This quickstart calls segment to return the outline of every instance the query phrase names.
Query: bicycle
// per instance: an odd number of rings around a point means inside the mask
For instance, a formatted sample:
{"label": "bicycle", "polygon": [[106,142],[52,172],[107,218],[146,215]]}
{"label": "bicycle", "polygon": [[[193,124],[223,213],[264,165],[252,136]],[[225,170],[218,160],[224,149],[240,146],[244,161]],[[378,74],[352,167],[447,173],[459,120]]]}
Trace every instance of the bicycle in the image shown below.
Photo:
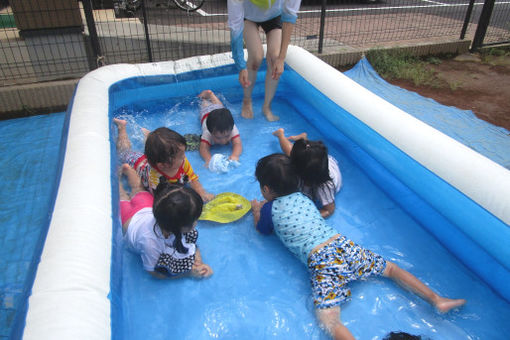
{"label": "bicycle", "polygon": [[[196,11],[202,7],[205,1],[206,0],[145,0],[145,7],[159,7],[163,6],[168,8],[172,2],[180,9],[187,12],[192,12]],[[114,11],[116,19],[117,18],[134,17],[136,12],[140,9],[143,4],[143,0],[113,0]]]}

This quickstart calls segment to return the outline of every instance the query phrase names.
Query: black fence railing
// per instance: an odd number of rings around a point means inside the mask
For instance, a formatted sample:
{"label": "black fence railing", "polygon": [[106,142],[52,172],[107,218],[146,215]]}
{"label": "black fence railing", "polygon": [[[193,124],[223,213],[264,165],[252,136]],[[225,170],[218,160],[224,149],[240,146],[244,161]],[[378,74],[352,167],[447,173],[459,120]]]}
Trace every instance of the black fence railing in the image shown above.
{"label": "black fence railing", "polygon": [[[0,86],[46,81],[58,79],[78,78],[92,69],[105,64],[173,60],[195,55],[219,53],[230,50],[230,35],[227,23],[227,0],[189,0],[183,5],[181,0],[60,0],[0,0]],[[508,1],[485,0],[486,4],[472,0],[454,0],[427,2],[420,0],[303,0],[298,19],[292,38],[292,43],[319,54],[327,50],[343,51],[364,50],[376,47],[393,46],[408,46],[417,43],[466,39],[473,40],[473,48],[510,41],[510,5]],[[202,6],[197,10],[191,11],[182,6],[196,6]]]}

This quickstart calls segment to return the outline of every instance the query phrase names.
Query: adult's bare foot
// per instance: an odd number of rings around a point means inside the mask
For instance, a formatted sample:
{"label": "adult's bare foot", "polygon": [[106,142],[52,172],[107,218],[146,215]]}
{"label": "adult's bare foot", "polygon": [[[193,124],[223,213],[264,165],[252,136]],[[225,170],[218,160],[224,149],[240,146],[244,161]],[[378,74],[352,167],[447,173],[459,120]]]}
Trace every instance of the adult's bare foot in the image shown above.
{"label": "adult's bare foot", "polygon": [[269,107],[263,107],[262,110],[264,114],[265,115],[267,120],[271,122],[280,120],[279,119],[279,116],[274,115]]}
{"label": "adult's bare foot", "polygon": [[241,114],[243,118],[250,119],[254,118],[253,117],[253,112],[252,103],[251,99],[243,99],[242,110]]}

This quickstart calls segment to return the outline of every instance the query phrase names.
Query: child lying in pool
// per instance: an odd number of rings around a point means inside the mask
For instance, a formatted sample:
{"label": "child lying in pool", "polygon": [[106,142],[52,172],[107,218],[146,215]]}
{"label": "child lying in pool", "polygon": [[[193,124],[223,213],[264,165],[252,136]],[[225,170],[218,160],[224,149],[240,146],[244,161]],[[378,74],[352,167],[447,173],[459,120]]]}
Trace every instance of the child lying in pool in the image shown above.
{"label": "child lying in pool", "polygon": [[238,161],[242,151],[242,144],[239,131],[235,124],[231,113],[221,102],[211,90],[204,90],[197,96],[201,98],[200,111],[200,119],[202,130],[201,141],[199,151],[201,156],[204,160],[207,168],[211,158],[210,147],[215,144],[225,145],[232,142],[232,152],[228,159],[234,161]]}
{"label": "child lying in pool", "polygon": [[[327,147],[320,141],[308,141],[306,132],[295,136],[285,137],[283,128],[281,128],[272,133],[278,138],[281,149],[291,160],[300,179],[300,190],[317,204],[320,210],[320,214],[324,218],[331,216],[335,210],[335,195],[340,191],[342,184],[342,176],[339,168],[338,163],[334,157],[328,154]],[[293,145],[291,141],[295,141]]]}
{"label": "child lying in pool", "polygon": [[439,296],[410,273],[367,249],[363,248],[339,233],[325,222],[310,199],[298,191],[298,177],[288,156],[281,154],[273,154],[260,159],[257,164],[255,175],[260,185],[261,192],[267,202],[252,201],[252,208],[256,229],[263,234],[269,234],[274,231],[283,244],[307,266],[311,276],[312,290],[317,316],[322,326],[336,339],[354,339],[351,333],[340,321],[340,305],[352,295],[346,285],[350,282],[374,275],[382,275],[390,278],[407,287],[433,305],[441,312],[446,312],[465,303],[464,299],[450,299]]}
{"label": "child lying in pool", "polygon": [[121,175],[125,175],[131,188],[131,198],[125,191],[121,183],[119,183],[121,221],[124,234],[124,239],[129,249],[141,255],[144,269],[154,276],[159,278],[174,277],[186,274],[199,278],[203,278],[212,275],[213,271],[208,265],[202,262],[201,254],[196,244],[198,233],[195,227],[202,210],[203,202],[199,195],[192,189],[178,184],[160,183],[154,193],[154,197],[145,190],[137,173],[129,164],[122,164]]}
{"label": "child lying in pool", "polygon": [[186,140],[176,132],[165,127],[159,128],[149,133],[146,129],[147,135],[144,154],[131,150],[131,143],[127,134],[126,127],[127,121],[115,118],[113,120],[118,129],[118,136],[116,144],[120,162],[127,163],[134,168],[141,178],[143,185],[148,191],[153,192],[156,188],[162,178],[170,183],[178,183],[185,184],[189,182],[190,186],[200,195],[205,202],[210,201],[214,196],[206,191],[203,187],[185,155]]}

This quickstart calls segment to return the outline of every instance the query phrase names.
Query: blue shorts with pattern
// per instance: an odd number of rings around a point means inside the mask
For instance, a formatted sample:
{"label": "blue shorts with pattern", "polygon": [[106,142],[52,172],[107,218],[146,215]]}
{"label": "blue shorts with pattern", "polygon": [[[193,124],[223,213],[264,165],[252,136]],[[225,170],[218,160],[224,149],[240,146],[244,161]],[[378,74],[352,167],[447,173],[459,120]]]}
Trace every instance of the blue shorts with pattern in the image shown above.
{"label": "blue shorts with pattern", "polygon": [[341,236],[311,254],[308,260],[308,266],[311,276],[312,291],[314,302],[316,308],[330,308],[338,305],[349,299],[351,295],[350,289],[346,285],[351,281],[365,279],[372,275],[382,275],[386,267],[386,260],[379,255],[358,245],[344,236]]}
{"label": "blue shorts with pattern", "polygon": [[128,163],[131,167],[134,167],[135,162],[144,154],[141,153],[130,149],[119,153],[118,158],[120,164]]}
{"label": "blue shorts with pattern", "polygon": [[[135,168],[135,164],[138,159],[144,154],[130,149],[119,153],[118,158],[120,164],[128,163],[131,167]],[[150,187],[149,182],[149,178],[150,166],[146,166],[142,167],[139,167],[135,169],[140,177],[143,185],[146,189]]]}

